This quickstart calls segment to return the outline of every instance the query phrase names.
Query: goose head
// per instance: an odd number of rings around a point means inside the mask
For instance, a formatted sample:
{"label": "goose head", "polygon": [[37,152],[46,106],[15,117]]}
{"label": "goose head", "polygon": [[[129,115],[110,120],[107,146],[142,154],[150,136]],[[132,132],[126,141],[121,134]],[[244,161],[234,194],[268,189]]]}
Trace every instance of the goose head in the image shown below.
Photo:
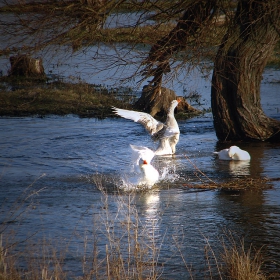
{"label": "goose head", "polygon": [[230,157],[234,160],[250,160],[251,158],[249,153],[248,152],[243,150],[236,146],[231,146],[229,149],[228,153],[229,157]]}
{"label": "goose head", "polygon": [[139,163],[139,165],[143,166],[147,165],[146,166],[150,164],[151,163],[147,160],[140,158]]}
{"label": "goose head", "polygon": [[177,100],[173,100],[171,103],[170,107],[169,112],[173,112],[177,106],[180,102],[182,100],[179,99],[175,99]]}
{"label": "goose head", "polygon": [[233,158],[236,153],[240,152],[240,148],[236,146],[231,146],[228,151],[228,154],[230,158]]}

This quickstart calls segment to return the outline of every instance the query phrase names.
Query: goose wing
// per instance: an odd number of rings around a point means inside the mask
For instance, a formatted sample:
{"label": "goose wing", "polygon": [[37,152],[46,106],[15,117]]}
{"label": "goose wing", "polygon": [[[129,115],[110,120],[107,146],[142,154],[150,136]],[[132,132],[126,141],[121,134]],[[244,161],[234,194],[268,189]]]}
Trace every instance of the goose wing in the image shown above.
{"label": "goose wing", "polygon": [[152,135],[152,139],[154,140],[158,140],[164,138],[170,138],[174,137],[174,136],[179,134],[179,132],[177,128],[169,127],[165,125],[161,128],[161,129],[154,134]]}
{"label": "goose wing", "polygon": [[153,118],[150,114],[142,112],[135,111],[123,109],[115,108],[117,107],[112,107],[114,113],[124,118],[132,120],[135,122],[139,123],[145,127],[145,128],[152,136],[163,129],[164,131],[166,126],[162,123]]}
{"label": "goose wing", "polygon": [[134,154],[133,156],[134,160],[134,163],[135,161],[138,166],[140,158],[147,161],[149,164],[153,158],[155,154],[153,151],[146,147],[140,146],[138,146],[130,144],[130,146]]}

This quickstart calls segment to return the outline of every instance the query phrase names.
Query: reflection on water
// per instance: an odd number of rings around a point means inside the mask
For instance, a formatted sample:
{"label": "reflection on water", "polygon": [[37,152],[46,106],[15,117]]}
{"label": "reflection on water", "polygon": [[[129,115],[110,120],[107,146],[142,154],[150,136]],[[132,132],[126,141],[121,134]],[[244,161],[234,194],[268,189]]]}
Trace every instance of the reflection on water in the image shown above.
{"label": "reflection on water", "polygon": [[237,176],[241,176],[250,175],[250,169],[249,171],[250,163],[249,161],[248,161],[231,161],[230,160],[229,165],[230,174],[237,177]]}
{"label": "reflection on water", "polygon": [[160,194],[157,190],[157,192],[153,192],[144,194],[140,199],[141,204],[143,201],[143,209],[141,212],[143,211],[144,218],[143,221],[145,224],[146,231],[149,236],[154,236],[155,239],[159,241],[161,240],[162,236],[161,236],[159,231],[160,227]]}
{"label": "reflection on water", "polygon": [[216,159],[218,168],[220,171],[224,171],[229,173],[232,177],[238,177],[247,176],[251,175],[250,172],[251,161],[228,161]]}

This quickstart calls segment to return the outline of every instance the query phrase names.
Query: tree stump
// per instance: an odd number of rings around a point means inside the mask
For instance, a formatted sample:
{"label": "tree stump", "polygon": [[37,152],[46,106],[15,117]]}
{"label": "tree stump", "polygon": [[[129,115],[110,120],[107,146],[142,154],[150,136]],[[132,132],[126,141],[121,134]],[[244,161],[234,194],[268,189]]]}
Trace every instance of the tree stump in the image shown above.
{"label": "tree stump", "polygon": [[147,85],[143,87],[143,88],[141,97],[136,101],[135,106],[134,104],[135,109],[144,111],[150,114],[151,116],[164,117],[166,116],[170,107],[171,101],[179,98],[180,102],[175,110],[178,112],[186,112],[191,113],[199,111],[194,108],[189,104],[187,102],[182,96],[178,97],[174,91],[170,89],[164,87],[160,87],[160,90],[156,89],[153,86]]}
{"label": "tree stump", "polygon": [[10,59],[11,68],[9,72],[9,76],[15,76],[34,77],[44,77],[45,75],[43,64],[41,58],[36,59],[31,57],[27,55],[19,55],[17,56],[11,56]]}
{"label": "tree stump", "polygon": [[181,96],[177,96],[177,99],[180,99],[180,102],[177,107],[177,112],[192,113],[200,113],[201,111],[197,109],[196,109],[189,104],[185,99],[185,98]]}

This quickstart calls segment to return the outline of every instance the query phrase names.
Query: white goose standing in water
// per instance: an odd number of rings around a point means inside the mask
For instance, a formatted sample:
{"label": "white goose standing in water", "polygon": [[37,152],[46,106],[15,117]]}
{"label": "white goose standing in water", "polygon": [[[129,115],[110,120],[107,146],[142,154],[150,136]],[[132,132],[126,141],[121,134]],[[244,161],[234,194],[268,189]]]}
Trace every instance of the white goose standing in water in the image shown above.
{"label": "white goose standing in water", "polygon": [[135,122],[142,124],[145,128],[150,134],[153,140],[159,141],[159,145],[155,152],[155,155],[167,155],[174,154],[176,150],[176,145],[179,140],[180,132],[178,124],[174,116],[174,111],[180,101],[181,100],[173,100],[170,107],[168,112],[167,117],[165,124],[153,118],[150,114],[142,112],[127,110],[113,107],[114,112],[118,115],[124,118],[132,120]]}
{"label": "white goose standing in water", "polygon": [[155,155],[153,151],[146,147],[137,146],[133,145],[130,145],[130,146],[134,153],[134,161],[136,165],[140,167],[140,172],[141,170],[142,176],[138,181],[138,185],[145,185],[149,187],[151,187],[158,181],[159,177],[159,172],[151,165],[151,161]]}
{"label": "white goose standing in water", "polygon": [[213,152],[218,155],[219,159],[224,160],[235,160],[239,161],[244,160],[249,160],[251,159],[250,154],[246,151],[241,149],[237,146],[231,146],[230,148],[226,149],[224,149],[218,152]]}

